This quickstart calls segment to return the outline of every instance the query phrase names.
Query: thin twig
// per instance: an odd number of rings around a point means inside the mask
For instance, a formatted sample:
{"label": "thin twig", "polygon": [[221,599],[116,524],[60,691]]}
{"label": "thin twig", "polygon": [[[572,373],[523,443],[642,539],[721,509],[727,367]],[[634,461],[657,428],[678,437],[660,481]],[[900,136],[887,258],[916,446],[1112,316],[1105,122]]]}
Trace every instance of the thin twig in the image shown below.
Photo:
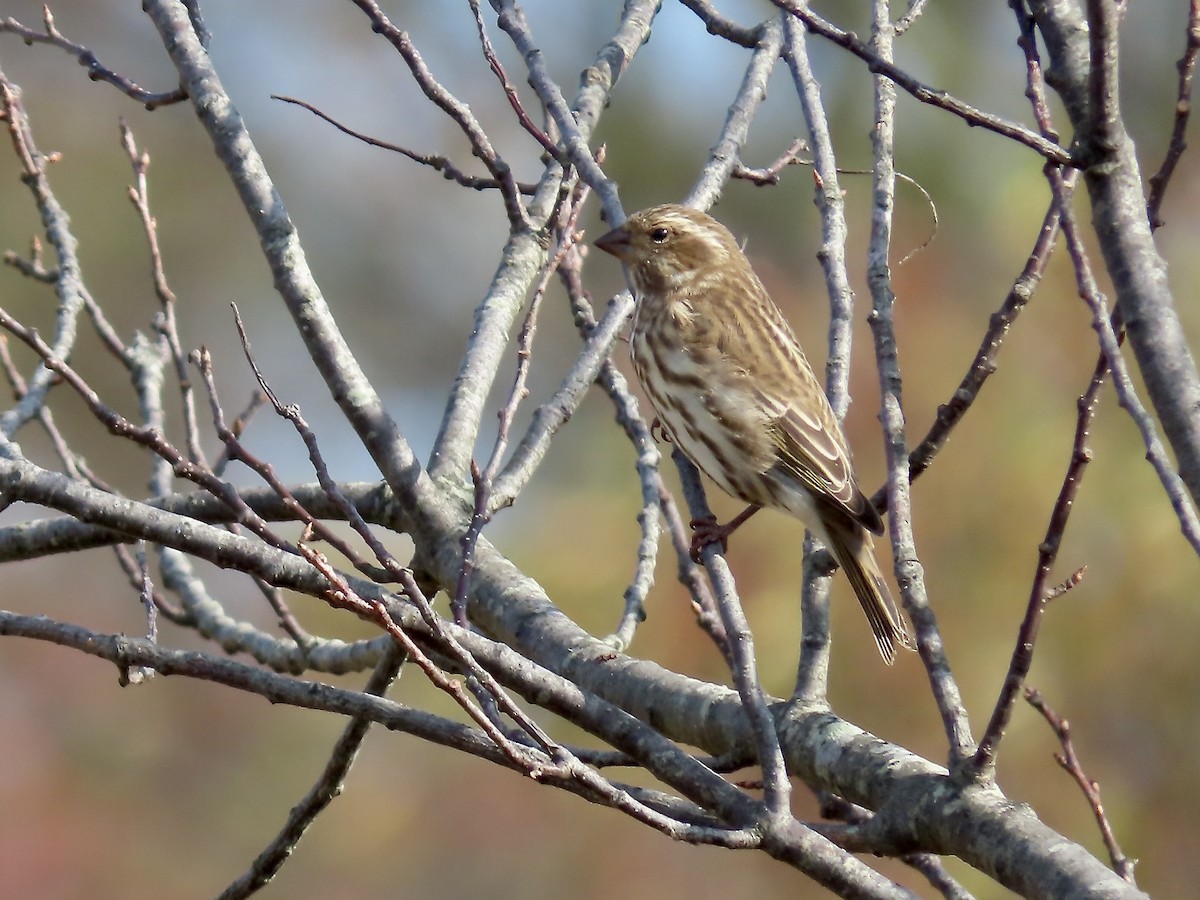
{"label": "thin twig", "polygon": [[150,162],[150,154],[137,148],[132,131],[122,120],[120,126],[122,141],[134,173],[135,184],[129,188],[129,197],[138,213],[149,247],[153,285],[162,309],[162,317],[158,329],[165,339],[170,350],[181,397],[183,422],[189,455],[193,462],[204,463],[204,455],[200,445],[200,434],[196,415],[194,393],[189,375],[187,359],[179,337],[176,313],[176,296],[169,286],[158,240],[157,222],[150,210],[147,173]]}
{"label": "thin twig", "polygon": [[[734,582],[719,541],[713,541],[702,547],[701,558],[712,585],[718,611],[728,640],[731,673],[754,738],[761,769],[767,820],[763,825],[773,832],[781,830],[793,819],[790,810],[791,790],[776,726],[758,677],[753,640]],[[711,516],[697,470],[676,447],[673,456],[680,469],[684,495],[694,520]]]}
{"label": "thin twig", "polygon": [[1138,861],[1126,856],[1117,841],[1101,801],[1099,784],[1087,776],[1078,758],[1071,736],[1069,722],[1060,716],[1049,706],[1040,692],[1028,687],[1023,694],[1028,703],[1042,714],[1059,739],[1062,753],[1055,755],[1055,760],[1076,781],[1092,810],[1114,870],[1123,880],[1132,885],[1136,885],[1134,869]]}
{"label": "thin twig", "polygon": [[552,158],[562,164],[560,150],[554,141],[539,127],[534,123],[525,109],[516,90],[496,55],[487,32],[481,9],[479,0],[468,0],[474,16],[482,50],[485,58],[500,84],[502,89],[522,128],[533,137]]}
{"label": "thin twig", "polygon": [[[850,406],[849,378],[853,336],[854,294],[847,269],[846,248],[849,231],[831,131],[820,88],[810,61],[806,34],[797,20],[785,16],[785,58],[808,129],[813,158],[814,201],[820,213],[822,236],[817,256],[823,272],[830,309],[825,372],[825,390],[839,423],[843,422]],[[801,593],[802,635],[793,696],[798,702],[817,703],[826,701],[831,642],[829,609],[831,558],[827,552],[814,557],[814,541],[807,535],[804,546],[805,555]]]}
{"label": "thin twig", "polygon": [[74,56],[80,65],[87,69],[89,78],[93,81],[104,81],[114,86],[128,96],[144,104],[146,110],[153,110],[159,107],[180,102],[188,98],[182,87],[163,92],[153,92],[143,88],[131,80],[102,65],[95,53],[83,45],[69,40],[57,29],[49,5],[43,5],[43,31],[39,32],[23,25],[11,16],[0,21],[0,33],[11,33],[21,38],[28,46],[37,43],[55,46]]}
{"label": "thin twig", "polygon": [[727,111],[721,131],[713,145],[700,175],[684,199],[683,204],[706,210],[713,205],[724,189],[740,157],[749,135],[750,125],[766,97],[768,81],[779,60],[784,40],[784,33],[781,21],[773,19],[763,24],[759,40],[747,65],[737,92]]}
{"label": "thin twig", "polygon": [[[948,400],[938,407],[934,421],[925,436],[909,455],[909,479],[914,481],[928,470],[936,456],[945,448],[953,431],[971,408],[987,380],[997,371],[999,354],[1010,329],[1039,286],[1059,235],[1059,206],[1052,198],[1027,261],[999,308],[991,316],[974,358]],[[881,513],[888,508],[887,487],[885,483],[872,495],[871,501]],[[1069,196],[1079,176],[1074,169],[1064,174],[1064,188]]]}
{"label": "thin twig", "polygon": [[[346,134],[366,144],[400,154],[416,162],[429,167],[443,175],[446,179],[475,190],[501,189],[501,182],[494,177],[486,178],[468,175],[452,163],[448,157],[432,154],[421,154],[396,144],[360,132],[340,122],[314,105],[299,99],[283,95],[273,95],[272,99],[302,107]],[[531,194],[536,190],[536,186],[528,183],[516,182],[516,188],[522,194]]]}
{"label": "thin twig", "polygon": [[1147,206],[1147,212],[1151,228],[1156,229],[1164,224],[1160,212],[1169,182],[1186,148],[1186,133],[1192,106],[1191,94],[1197,59],[1200,54],[1200,0],[1190,0],[1185,52],[1176,65],[1179,75],[1173,128],[1167,151],[1158,171],[1149,178],[1150,191]]}
{"label": "thin twig", "polygon": [[1023,620],[1018,631],[1008,670],[986,729],[972,761],[976,777],[990,781],[994,779],[998,747],[1031,667],[1041,621],[1046,607],[1052,596],[1060,595],[1048,581],[1078,493],[1085,468],[1093,457],[1088,442],[1100,395],[1109,368],[1106,356],[1101,352],[1086,391],[1078,398],[1078,411],[1069,464],[1050,515],[1044,539],[1038,546],[1038,559]]}
{"label": "thin twig", "polygon": [[374,0],[350,0],[367,15],[372,24],[372,30],[385,38],[402,57],[422,92],[457,125],[469,142],[473,153],[485,166],[500,189],[511,228],[516,231],[529,227],[530,222],[521,200],[521,192],[507,163],[501,158],[488,136],[468,105],[457,98],[436,79],[407,33],[395,26]]}
{"label": "thin twig", "polygon": [[[1157,424],[1140,400],[1121,350],[1118,335],[1120,308],[1113,314],[1098,286],[1089,263],[1085,246],[1069,210],[1064,208],[1062,221],[1063,233],[1075,271],[1078,290],[1092,314],[1092,327],[1109,365],[1119,405],[1130,415],[1140,432],[1148,460],[1157,474],[1179,522],[1182,533],[1195,552],[1200,556],[1200,524],[1195,505],[1158,434]],[[1051,185],[1060,204],[1065,203],[1061,175],[1051,172]]]}
{"label": "thin twig", "polygon": [[783,170],[790,165],[802,164],[803,160],[799,159],[799,154],[807,150],[807,144],[803,139],[795,138],[789,146],[774,162],[763,168],[750,168],[740,162],[736,163],[731,174],[732,178],[749,181],[757,186],[776,185],[780,183]]}
{"label": "thin twig", "polygon": [[[673,546],[677,551],[678,572],[680,580],[689,590],[694,607],[699,611],[705,604],[704,597],[708,598],[707,607],[713,616],[708,621],[715,621],[715,609],[701,571],[690,559],[687,548],[687,538],[673,499],[663,483],[659,466],[662,458],[650,427],[641,415],[638,402],[624,376],[610,359],[604,363],[597,376],[597,383],[613,404],[616,420],[633,446],[642,502],[637,515],[640,534],[634,574],[623,595],[624,605],[618,625],[605,640],[622,652],[630,646],[638,625],[646,618],[645,601],[655,581],[655,569],[662,529],[660,514],[666,519]],[[576,245],[558,269],[558,275],[567,293],[576,326],[585,339],[597,325],[591,299],[584,288],[582,269],[584,257]],[[679,528],[678,540],[673,528],[672,515]]]}
{"label": "thin twig", "polygon": [[[303,799],[291,810],[281,831],[256,858],[247,872],[227,887],[219,896],[221,900],[239,900],[255,893],[271,881],[295,849],[316,818],[340,793],[372,722],[369,717],[358,717],[350,721],[336,743],[321,775]],[[405,659],[404,653],[394,645],[378,663],[363,691],[365,695],[382,697],[399,674]]]}
{"label": "thin twig", "polygon": [[872,73],[883,76],[919,101],[947,111],[959,117],[970,126],[980,127],[1023,144],[1054,163],[1065,166],[1074,165],[1071,153],[1060,145],[1018,124],[978,109],[942,90],[927,86],[866,45],[854,34],[839,28],[814,13],[800,0],[771,0],[781,9],[798,18],[808,30],[825,38],[849,51],[864,61]]}
{"label": "thin twig", "polygon": [[916,21],[924,11],[928,0],[908,0],[908,6],[905,14],[894,23],[894,36],[899,37],[915,24]]}

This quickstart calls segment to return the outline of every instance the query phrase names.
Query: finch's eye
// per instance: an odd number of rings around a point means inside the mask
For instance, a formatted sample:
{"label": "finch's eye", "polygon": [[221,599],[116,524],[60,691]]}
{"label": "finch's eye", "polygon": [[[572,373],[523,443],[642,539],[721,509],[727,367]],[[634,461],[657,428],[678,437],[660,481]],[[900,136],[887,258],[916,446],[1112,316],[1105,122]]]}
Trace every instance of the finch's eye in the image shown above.
{"label": "finch's eye", "polygon": [[668,228],[661,226],[651,230],[650,235],[651,240],[657,244],[665,243],[670,233]]}

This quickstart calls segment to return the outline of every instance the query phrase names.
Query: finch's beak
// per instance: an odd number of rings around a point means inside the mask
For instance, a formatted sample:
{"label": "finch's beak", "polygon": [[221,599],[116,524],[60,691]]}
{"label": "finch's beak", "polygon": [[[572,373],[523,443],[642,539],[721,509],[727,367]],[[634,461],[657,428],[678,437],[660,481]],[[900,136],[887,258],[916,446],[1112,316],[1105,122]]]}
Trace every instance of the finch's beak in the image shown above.
{"label": "finch's beak", "polygon": [[621,226],[606,233],[594,242],[596,247],[622,260],[626,259],[631,250],[630,236],[625,227]]}

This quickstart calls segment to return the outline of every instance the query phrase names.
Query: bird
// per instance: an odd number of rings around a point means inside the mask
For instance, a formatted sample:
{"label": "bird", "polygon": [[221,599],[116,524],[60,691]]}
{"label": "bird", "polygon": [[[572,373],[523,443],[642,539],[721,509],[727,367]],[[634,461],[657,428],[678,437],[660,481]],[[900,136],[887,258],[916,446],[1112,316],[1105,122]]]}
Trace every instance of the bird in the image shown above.
{"label": "bird", "polygon": [[889,590],[874,553],[871,534],[883,535],[883,520],[857,483],[847,442],[825,394],[789,324],[772,300],[731,232],[712,216],[681,204],[664,204],[638,211],[594,242],[596,247],[621,261],[636,302],[628,341],[634,370],[668,438],[694,465],[726,493],[750,505],[723,527],[715,519],[694,523],[693,553],[715,539],[723,542],[733,530],[761,507],[779,509],[800,520],[828,549],[846,575],[864,611],[883,661],[892,665],[898,647],[914,649],[914,642]]}

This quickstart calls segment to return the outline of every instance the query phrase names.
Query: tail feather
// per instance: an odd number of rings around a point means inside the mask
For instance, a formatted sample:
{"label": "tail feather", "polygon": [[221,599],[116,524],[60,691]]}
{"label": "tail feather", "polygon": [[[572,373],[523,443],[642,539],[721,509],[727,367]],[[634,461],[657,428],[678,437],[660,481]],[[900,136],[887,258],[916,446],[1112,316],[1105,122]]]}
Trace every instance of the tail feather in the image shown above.
{"label": "tail feather", "polygon": [[831,523],[827,523],[829,549],[847,576],[863,609],[872,630],[878,648],[885,662],[890,666],[894,663],[897,645],[910,650],[915,649],[915,643],[889,590],[875,557],[870,536],[865,529],[856,523],[851,527],[830,527]]}

